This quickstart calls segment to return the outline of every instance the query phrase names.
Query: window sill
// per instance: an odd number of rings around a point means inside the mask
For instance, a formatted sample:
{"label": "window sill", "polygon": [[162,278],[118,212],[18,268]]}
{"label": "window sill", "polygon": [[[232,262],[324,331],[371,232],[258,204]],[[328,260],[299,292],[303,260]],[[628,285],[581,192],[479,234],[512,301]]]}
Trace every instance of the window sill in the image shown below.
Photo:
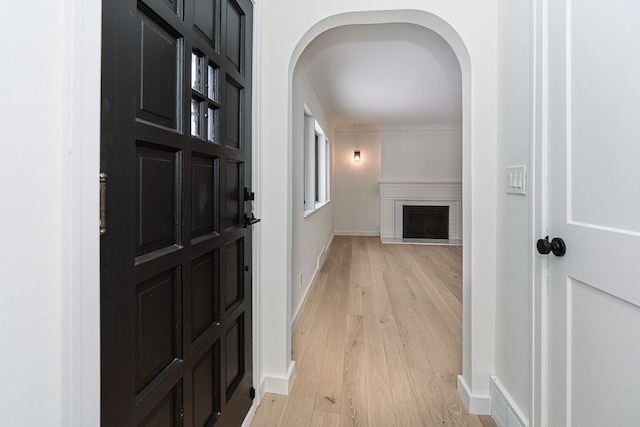
{"label": "window sill", "polygon": [[306,218],[310,216],[319,210],[323,207],[327,205],[332,201],[330,200],[326,200],[328,201],[316,203],[313,209],[303,211],[303,218]]}

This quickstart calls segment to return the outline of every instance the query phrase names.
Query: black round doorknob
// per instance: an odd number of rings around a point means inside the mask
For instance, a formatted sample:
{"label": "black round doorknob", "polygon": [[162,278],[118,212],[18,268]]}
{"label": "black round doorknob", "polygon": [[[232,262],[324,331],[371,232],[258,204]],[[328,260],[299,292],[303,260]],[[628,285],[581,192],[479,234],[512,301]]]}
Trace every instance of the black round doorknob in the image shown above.
{"label": "black round doorknob", "polygon": [[548,255],[551,251],[552,249],[551,242],[548,240],[548,236],[543,239],[539,239],[537,242],[537,250],[540,254],[544,255]]}
{"label": "black round doorknob", "polygon": [[543,255],[546,255],[552,252],[555,256],[561,257],[565,255],[566,251],[566,245],[562,238],[554,238],[549,242],[548,236],[543,239],[539,239],[536,246],[539,253]]}
{"label": "black round doorknob", "polygon": [[562,238],[555,237],[557,238],[553,238],[551,242],[553,254],[559,257],[561,257],[565,255],[566,251],[566,245]]}

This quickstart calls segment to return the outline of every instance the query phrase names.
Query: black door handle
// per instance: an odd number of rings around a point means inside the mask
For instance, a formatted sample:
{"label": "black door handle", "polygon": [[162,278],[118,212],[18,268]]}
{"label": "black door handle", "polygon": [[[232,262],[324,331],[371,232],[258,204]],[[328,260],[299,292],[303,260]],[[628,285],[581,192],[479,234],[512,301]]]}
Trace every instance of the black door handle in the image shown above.
{"label": "black door handle", "polygon": [[249,188],[248,187],[244,187],[244,201],[251,201],[255,200],[255,193],[251,192]]}
{"label": "black door handle", "polygon": [[244,221],[243,226],[245,228],[250,225],[260,222],[260,219],[256,218],[255,218],[253,213],[245,213],[244,217]]}
{"label": "black door handle", "polygon": [[543,255],[546,255],[552,252],[555,256],[561,257],[565,255],[566,251],[566,245],[562,238],[553,238],[550,242],[548,239],[548,235],[543,239],[539,239],[536,246],[539,253]]}

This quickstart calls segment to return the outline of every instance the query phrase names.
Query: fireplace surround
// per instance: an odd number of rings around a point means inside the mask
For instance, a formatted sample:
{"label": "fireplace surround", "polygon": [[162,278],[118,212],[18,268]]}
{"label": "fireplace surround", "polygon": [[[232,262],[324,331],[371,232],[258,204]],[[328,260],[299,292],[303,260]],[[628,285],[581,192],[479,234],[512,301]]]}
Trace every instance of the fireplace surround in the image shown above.
{"label": "fireplace surround", "polygon": [[[448,235],[449,243],[462,243],[462,185],[458,183],[432,183],[380,182],[381,209],[380,226],[380,237],[383,243],[403,243],[403,206],[448,206],[449,214]],[[414,241],[416,239],[408,239]]]}

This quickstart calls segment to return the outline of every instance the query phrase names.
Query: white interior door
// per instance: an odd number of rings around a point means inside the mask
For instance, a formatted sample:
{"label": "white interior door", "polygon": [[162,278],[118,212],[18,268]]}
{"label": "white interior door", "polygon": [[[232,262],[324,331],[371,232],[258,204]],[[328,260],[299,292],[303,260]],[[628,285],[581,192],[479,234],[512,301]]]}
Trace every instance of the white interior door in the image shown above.
{"label": "white interior door", "polygon": [[563,258],[549,255],[549,324],[549,426],[640,426],[640,2],[636,0],[555,0],[548,2],[548,108],[549,238],[562,237],[568,250]]}

